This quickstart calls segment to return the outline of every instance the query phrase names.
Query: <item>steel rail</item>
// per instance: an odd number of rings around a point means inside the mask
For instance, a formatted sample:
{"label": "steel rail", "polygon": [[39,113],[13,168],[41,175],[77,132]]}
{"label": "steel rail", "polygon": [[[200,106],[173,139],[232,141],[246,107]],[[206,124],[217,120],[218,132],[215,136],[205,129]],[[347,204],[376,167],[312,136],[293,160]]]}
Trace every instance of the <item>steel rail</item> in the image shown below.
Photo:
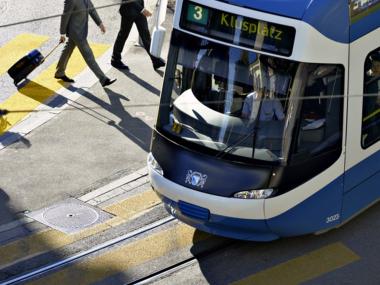
{"label": "steel rail", "polygon": [[123,285],[141,285],[150,284],[161,279],[166,277],[187,267],[193,265],[211,255],[226,249],[238,243],[236,240],[227,240],[227,241],[214,248],[212,248],[186,259],[183,260],[172,265],[152,273],[144,277],[138,279],[131,282],[126,283]]}
{"label": "steel rail", "polygon": [[19,275],[4,281],[5,282],[0,282],[3,285],[7,285],[16,284],[20,282],[24,282],[36,277],[40,276],[49,272],[60,268],[64,266],[72,263],[89,255],[107,248],[119,243],[127,240],[144,233],[175,220],[176,219],[170,216],[150,224],[119,237],[110,240],[96,246],[87,250],[68,257],[61,260],[39,268],[24,274]]}

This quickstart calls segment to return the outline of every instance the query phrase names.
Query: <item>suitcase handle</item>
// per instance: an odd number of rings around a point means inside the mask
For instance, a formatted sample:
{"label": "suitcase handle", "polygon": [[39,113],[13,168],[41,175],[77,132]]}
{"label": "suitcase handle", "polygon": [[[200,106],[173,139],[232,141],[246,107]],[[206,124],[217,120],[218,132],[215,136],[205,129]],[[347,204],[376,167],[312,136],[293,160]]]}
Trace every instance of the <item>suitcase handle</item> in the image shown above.
{"label": "suitcase handle", "polygon": [[43,61],[45,61],[60,45],[61,43],[60,41],[48,54],[44,57]]}

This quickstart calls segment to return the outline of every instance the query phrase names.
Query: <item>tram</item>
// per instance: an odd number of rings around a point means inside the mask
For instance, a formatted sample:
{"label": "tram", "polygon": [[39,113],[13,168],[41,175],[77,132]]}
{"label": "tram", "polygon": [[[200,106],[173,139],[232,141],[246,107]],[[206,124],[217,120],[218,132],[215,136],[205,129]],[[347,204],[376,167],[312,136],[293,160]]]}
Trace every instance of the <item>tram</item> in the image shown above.
{"label": "tram", "polygon": [[172,32],[157,121],[152,135],[151,150],[147,160],[151,185],[162,200],[171,215],[201,231],[242,240],[269,241],[284,237],[323,232],[340,226],[377,201],[380,196],[380,56],[380,3],[373,1],[360,11],[354,8],[358,1],[336,0],[265,0],[177,0]]}

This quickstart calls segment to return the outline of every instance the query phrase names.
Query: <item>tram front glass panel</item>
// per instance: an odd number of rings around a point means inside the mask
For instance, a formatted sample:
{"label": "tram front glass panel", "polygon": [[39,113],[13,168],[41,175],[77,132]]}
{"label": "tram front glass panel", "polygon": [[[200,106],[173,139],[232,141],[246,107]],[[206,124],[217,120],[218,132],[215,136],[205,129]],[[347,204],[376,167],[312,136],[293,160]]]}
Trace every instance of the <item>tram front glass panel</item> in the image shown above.
{"label": "tram front glass panel", "polygon": [[300,158],[318,154],[335,147],[341,147],[343,78],[344,71],[342,66],[336,65],[301,63],[257,53],[217,43],[176,31],[172,34],[170,56],[166,73],[157,128],[179,143],[190,145],[222,157],[227,154],[237,160],[257,160],[285,164],[291,153]]}

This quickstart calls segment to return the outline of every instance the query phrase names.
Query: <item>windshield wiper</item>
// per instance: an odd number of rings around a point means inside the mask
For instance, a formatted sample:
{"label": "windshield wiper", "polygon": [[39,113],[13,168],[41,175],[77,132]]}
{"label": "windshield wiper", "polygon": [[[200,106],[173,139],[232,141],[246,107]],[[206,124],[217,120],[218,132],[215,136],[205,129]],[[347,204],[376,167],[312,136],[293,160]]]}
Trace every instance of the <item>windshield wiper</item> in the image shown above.
{"label": "windshield wiper", "polygon": [[252,136],[253,137],[252,152],[252,157],[254,157],[254,143],[256,138],[256,134],[259,128],[258,129],[258,125],[257,121],[259,120],[255,120],[254,126],[252,131],[249,133],[238,139],[238,140],[231,144],[227,146],[215,155],[217,156],[215,157],[221,158],[225,155],[229,153],[233,150],[234,150],[234,147],[244,142],[250,137]]}
{"label": "windshield wiper", "polygon": [[258,125],[261,112],[262,105],[262,101],[260,100],[259,108],[258,108],[257,112],[257,116],[254,121],[254,123],[253,130],[249,133],[234,143],[226,147],[217,154],[216,157],[221,158],[226,154],[230,153],[234,148],[237,145],[243,142],[248,138],[252,136],[252,158],[254,158],[255,149],[255,145],[256,135],[259,128]]}

